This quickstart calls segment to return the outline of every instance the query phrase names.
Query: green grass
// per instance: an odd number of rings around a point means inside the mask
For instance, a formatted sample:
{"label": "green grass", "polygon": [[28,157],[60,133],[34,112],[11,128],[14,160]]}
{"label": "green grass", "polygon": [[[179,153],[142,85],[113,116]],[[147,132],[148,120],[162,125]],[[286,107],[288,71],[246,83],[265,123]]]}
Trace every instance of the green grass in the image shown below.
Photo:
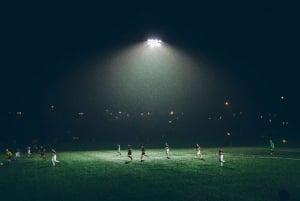
{"label": "green grass", "polygon": [[[196,159],[194,149],[171,149],[171,159],[167,160],[163,149],[148,149],[147,154],[151,157],[145,158],[145,162],[140,162],[140,150],[133,150],[134,161],[128,163],[128,159],[125,150],[122,156],[118,156],[116,151],[101,150],[97,151],[59,152],[57,158],[61,161],[56,167],[52,167],[50,152],[47,157],[44,161],[35,154],[29,159],[25,155],[8,165],[0,166],[0,201],[20,201],[24,200],[37,201],[43,201],[70,200],[74,201],[119,200],[141,201],[146,200],[168,200],[175,201],[179,200],[224,201],[234,200],[239,201],[269,201],[279,200],[278,193],[281,189],[287,189],[291,196],[291,200],[300,200],[300,149],[280,149],[271,157],[265,148],[242,147],[244,148],[225,148],[225,166],[221,168],[218,162],[217,148],[202,148],[204,160]],[[4,156],[0,156],[0,161],[5,161]]]}

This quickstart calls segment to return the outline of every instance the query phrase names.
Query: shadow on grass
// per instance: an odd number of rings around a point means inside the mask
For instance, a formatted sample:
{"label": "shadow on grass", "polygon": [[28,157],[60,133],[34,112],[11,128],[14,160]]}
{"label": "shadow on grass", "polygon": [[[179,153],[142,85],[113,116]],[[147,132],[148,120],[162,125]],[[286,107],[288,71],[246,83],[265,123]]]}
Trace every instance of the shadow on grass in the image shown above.
{"label": "shadow on grass", "polygon": [[229,166],[223,166],[224,169],[233,170],[234,170],[234,168]]}
{"label": "shadow on grass", "polygon": [[133,161],[126,161],[125,164],[129,164]]}
{"label": "shadow on grass", "polygon": [[50,165],[45,165],[38,167],[38,169],[43,169],[53,167]]}

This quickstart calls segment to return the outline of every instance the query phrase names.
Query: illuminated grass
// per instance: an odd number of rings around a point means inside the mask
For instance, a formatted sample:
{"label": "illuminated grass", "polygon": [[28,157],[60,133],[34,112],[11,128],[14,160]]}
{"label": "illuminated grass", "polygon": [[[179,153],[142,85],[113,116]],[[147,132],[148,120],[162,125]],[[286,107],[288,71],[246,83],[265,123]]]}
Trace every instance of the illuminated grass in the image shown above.
{"label": "illuminated grass", "polygon": [[[299,188],[300,168],[300,149],[281,149],[274,156],[270,156],[265,148],[225,148],[225,167],[219,167],[216,148],[203,149],[202,152],[204,156],[203,160],[196,158],[194,149],[171,149],[171,159],[167,160],[163,149],[155,149],[147,150],[148,157],[144,162],[140,162],[140,150],[133,150],[134,160],[130,163],[124,150],[121,157],[114,151],[104,151],[58,152],[58,158],[61,162],[56,167],[52,167],[50,153],[45,161],[35,155],[31,158],[24,157],[14,162],[10,165],[4,165],[0,167],[1,201],[38,200],[48,201],[63,200],[152,200],[200,200],[217,201],[237,200],[246,201],[254,200],[259,201],[278,200],[278,190],[287,189],[291,195],[292,200],[299,200],[300,196]],[[4,161],[5,157],[1,156],[0,161]]]}

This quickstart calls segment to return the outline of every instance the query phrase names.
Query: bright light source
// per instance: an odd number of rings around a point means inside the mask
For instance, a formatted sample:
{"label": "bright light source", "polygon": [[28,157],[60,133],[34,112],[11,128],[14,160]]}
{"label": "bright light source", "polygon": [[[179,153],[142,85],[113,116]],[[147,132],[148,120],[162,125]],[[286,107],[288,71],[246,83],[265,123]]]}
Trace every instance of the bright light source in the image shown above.
{"label": "bright light source", "polygon": [[148,39],[147,42],[150,47],[160,47],[162,42],[161,40],[157,39]]}

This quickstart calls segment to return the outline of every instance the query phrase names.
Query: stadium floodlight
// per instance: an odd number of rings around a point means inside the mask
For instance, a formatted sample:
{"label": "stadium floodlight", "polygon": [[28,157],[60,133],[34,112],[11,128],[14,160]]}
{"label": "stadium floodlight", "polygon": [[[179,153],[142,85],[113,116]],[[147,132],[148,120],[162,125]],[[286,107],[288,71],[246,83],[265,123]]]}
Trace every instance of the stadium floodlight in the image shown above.
{"label": "stadium floodlight", "polygon": [[157,39],[148,39],[147,42],[150,47],[160,47],[162,42],[161,40]]}

